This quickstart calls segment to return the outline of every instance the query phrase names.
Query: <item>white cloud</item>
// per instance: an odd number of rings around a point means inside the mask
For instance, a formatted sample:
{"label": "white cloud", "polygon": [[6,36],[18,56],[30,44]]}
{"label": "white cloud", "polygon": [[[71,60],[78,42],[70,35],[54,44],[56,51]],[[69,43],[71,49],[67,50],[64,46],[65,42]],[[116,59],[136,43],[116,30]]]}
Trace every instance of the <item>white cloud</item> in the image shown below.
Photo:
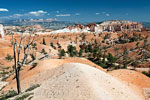
{"label": "white cloud", "polygon": [[46,14],[48,12],[42,11],[44,10],[40,10],[38,11],[33,11],[29,12],[30,15],[39,16]]}
{"label": "white cloud", "polygon": [[77,16],[78,16],[81,14],[79,13],[74,14]]}
{"label": "white cloud", "polygon": [[60,14],[55,16],[59,17],[63,17],[72,16],[69,14]]}
{"label": "white cloud", "polygon": [[56,11],[56,13],[60,13],[60,11]]}
{"label": "white cloud", "polygon": [[8,12],[8,9],[2,8],[0,8],[0,11],[7,12]]}
{"label": "white cloud", "polygon": [[0,17],[0,19],[6,19],[15,18],[26,17],[39,16],[44,15],[45,14],[50,15],[50,14],[42,10],[38,10],[40,11],[32,11],[27,13],[19,14],[15,14],[8,16]]}
{"label": "white cloud", "polygon": [[111,15],[107,13],[106,16],[110,16]]}
{"label": "white cloud", "polygon": [[96,15],[99,15],[101,13],[96,13]]}
{"label": "white cloud", "polygon": [[21,14],[15,14],[12,16],[20,17],[24,15]]}

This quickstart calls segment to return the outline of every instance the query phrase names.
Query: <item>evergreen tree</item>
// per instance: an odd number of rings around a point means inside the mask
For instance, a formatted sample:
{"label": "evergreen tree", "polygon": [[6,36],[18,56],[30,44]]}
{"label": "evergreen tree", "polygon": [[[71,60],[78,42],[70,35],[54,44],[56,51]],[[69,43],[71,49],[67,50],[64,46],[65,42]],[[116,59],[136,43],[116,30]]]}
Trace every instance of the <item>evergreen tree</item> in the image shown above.
{"label": "evergreen tree", "polygon": [[85,53],[86,53],[90,52],[88,51],[88,47],[86,45],[85,49]]}
{"label": "evergreen tree", "polygon": [[53,43],[51,41],[50,46],[53,47],[54,47]]}
{"label": "evergreen tree", "polygon": [[65,57],[65,50],[63,49],[59,51],[59,56],[60,60],[64,55]]}
{"label": "evergreen tree", "polygon": [[43,40],[42,44],[45,45],[46,45],[45,38],[43,38]]}
{"label": "evergreen tree", "polygon": [[79,57],[82,57],[83,53],[83,50],[81,48],[79,52]]}
{"label": "evergreen tree", "polygon": [[71,45],[70,46],[69,44],[68,49],[67,51],[71,58],[72,57],[73,57],[77,55],[77,52],[76,47],[75,47]]}
{"label": "evergreen tree", "polygon": [[127,48],[124,48],[123,56],[124,66],[122,67],[127,68],[128,60],[128,55]]}
{"label": "evergreen tree", "polygon": [[90,43],[88,46],[88,51],[92,53],[92,45]]}
{"label": "evergreen tree", "polygon": [[111,67],[112,65],[116,60],[116,58],[112,56],[113,55],[109,53],[107,58],[109,63],[110,63]]}

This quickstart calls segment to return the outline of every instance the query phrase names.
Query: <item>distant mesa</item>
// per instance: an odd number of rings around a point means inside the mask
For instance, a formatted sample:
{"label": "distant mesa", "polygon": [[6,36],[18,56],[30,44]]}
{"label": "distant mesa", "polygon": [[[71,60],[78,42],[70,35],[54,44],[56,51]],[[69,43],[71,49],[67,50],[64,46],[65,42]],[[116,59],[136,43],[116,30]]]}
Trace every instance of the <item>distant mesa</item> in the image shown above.
{"label": "distant mesa", "polygon": [[[110,32],[116,32],[123,31],[121,32],[130,31],[140,31],[147,30],[147,28],[144,28],[142,24],[141,23],[129,21],[117,20],[106,21],[98,23],[90,23],[86,25],[80,24],[71,23],[67,22],[57,21],[52,21],[55,19],[43,19],[35,20],[32,19],[28,20],[20,20],[20,23],[19,20],[7,22],[2,23],[2,25],[0,25],[0,34],[3,39],[4,35],[4,31],[5,29],[5,34],[10,34],[12,33],[19,34],[23,33],[27,34],[31,33],[40,34],[46,34],[69,33],[95,33]],[[11,25],[6,23],[12,23]],[[3,24],[5,27],[4,26],[4,30],[3,28]],[[17,23],[19,24],[16,24]]]}

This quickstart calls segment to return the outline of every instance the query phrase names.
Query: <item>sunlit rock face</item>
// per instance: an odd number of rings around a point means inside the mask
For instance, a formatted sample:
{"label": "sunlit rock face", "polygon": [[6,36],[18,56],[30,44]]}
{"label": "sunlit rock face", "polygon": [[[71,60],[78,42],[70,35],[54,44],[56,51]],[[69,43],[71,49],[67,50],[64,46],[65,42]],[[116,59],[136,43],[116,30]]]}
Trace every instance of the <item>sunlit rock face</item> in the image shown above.
{"label": "sunlit rock face", "polygon": [[102,31],[111,32],[126,31],[141,31],[143,28],[142,24],[137,22],[125,21],[105,21],[107,22],[103,22],[96,26],[96,32],[104,32]]}
{"label": "sunlit rock face", "polygon": [[85,25],[77,24],[72,26],[66,27],[66,28],[50,32],[53,33],[68,33],[66,32],[73,33],[89,33],[93,32],[95,33],[108,32],[112,32],[127,31],[141,31],[143,28],[142,24],[137,22],[126,21],[118,20],[115,20],[111,21],[107,21],[99,23],[100,24],[91,23],[84,26]]}
{"label": "sunlit rock face", "polygon": [[4,32],[3,25],[0,24],[0,37],[3,38],[4,38]]}

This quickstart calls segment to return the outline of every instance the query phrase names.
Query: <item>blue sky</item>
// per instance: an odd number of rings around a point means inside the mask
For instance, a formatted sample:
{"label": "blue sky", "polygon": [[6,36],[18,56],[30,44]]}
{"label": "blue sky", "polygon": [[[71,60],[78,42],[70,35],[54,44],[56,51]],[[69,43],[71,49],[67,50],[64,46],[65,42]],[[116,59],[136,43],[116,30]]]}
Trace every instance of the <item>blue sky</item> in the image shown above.
{"label": "blue sky", "polygon": [[150,0],[0,0],[0,20],[5,19],[11,19],[30,18],[55,18],[59,20],[77,22],[91,22],[107,20],[128,20],[142,22],[142,21],[149,22],[150,22]]}

